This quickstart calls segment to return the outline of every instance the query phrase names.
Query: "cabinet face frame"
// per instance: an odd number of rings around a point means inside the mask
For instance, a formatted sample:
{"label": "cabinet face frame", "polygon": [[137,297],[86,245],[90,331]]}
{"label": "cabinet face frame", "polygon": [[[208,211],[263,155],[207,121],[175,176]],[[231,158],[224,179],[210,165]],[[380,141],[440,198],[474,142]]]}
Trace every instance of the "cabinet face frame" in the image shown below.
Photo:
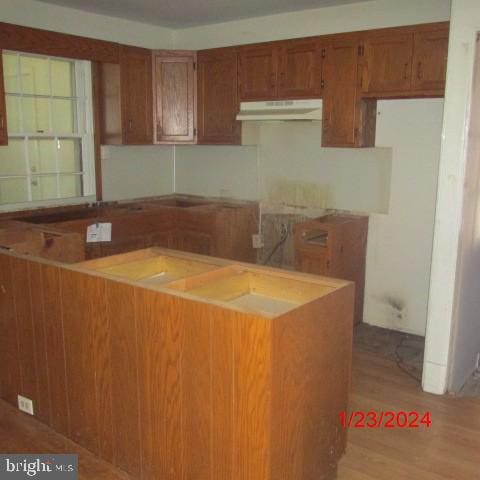
{"label": "cabinet face frame", "polygon": [[[196,143],[196,131],[197,91],[196,56],[196,52],[192,51],[175,51],[155,50],[152,56],[153,82],[152,80],[153,91],[154,143],[159,144],[185,143],[190,144]],[[162,82],[162,66],[166,64],[186,64],[186,74],[184,79],[186,91],[185,109],[182,114],[186,120],[186,129],[184,134],[173,134],[163,133],[165,126],[164,109],[166,104],[163,92],[165,86]]]}
{"label": "cabinet face frame", "polygon": [[3,145],[3,146],[8,145],[7,118],[6,107],[5,94],[3,72],[3,62],[2,51],[0,48],[0,146]]}

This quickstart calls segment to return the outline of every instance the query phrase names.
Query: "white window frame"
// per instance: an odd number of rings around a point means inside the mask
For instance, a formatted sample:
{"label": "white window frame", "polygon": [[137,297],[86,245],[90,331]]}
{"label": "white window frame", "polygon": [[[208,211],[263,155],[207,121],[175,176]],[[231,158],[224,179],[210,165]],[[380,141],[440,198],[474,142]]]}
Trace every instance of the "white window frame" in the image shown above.
{"label": "white window frame", "polygon": [[[41,133],[22,132],[8,133],[8,139],[25,139],[25,158],[27,169],[26,175],[18,175],[0,176],[0,178],[21,178],[27,181],[29,200],[19,203],[0,204],[0,211],[12,211],[39,207],[67,205],[88,203],[96,201],[95,156],[94,132],[93,97],[91,62],[87,61],[55,56],[33,54],[26,52],[20,52],[8,50],[2,52],[16,55],[19,63],[22,55],[47,59],[58,59],[72,61],[75,65],[75,84],[76,88],[75,97],[62,97],[47,95],[30,95],[21,93],[17,94],[4,94],[12,97],[53,98],[63,99],[77,99],[77,117],[78,133],[61,133],[53,131],[52,109],[50,109],[50,118],[51,132]],[[28,142],[29,138],[36,139],[47,138],[57,140],[62,139],[77,138],[81,140],[82,163],[82,171],[73,173],[62,173],[65,175],[77,174],[83,176],[83,196],[64,198],[60,197],[60,179],[62,175],[58,170],[58,162],[56,172],[42,174],[32,174],[28,158]],[[57,198],[37,201],[31,200],[31,180],[44,176],[50,176],[55,173],[57,177]],[[52,80],[50,74],[49,83]],[[20,108],[20,116],[23,110]]]}

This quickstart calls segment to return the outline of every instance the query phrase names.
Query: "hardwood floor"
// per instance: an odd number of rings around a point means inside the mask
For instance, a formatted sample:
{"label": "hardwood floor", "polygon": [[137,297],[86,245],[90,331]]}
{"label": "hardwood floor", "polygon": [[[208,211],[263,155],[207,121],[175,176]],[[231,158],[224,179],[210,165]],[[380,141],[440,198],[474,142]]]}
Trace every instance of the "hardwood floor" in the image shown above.
{"label": "hardwood floor", "polygon": [[[347,454],[341,459],[337,480],[471,480],[479,477],[480,465],[480,398],[459,398],[448,396],[439,397],[423,393],[416,381],[404,373],[392,361],[371,353],[354,352],[351,411],[416,411],[420,413],[431,412],[431,428],[405,429],[376,428],[372,429],[350,429]],[[4,402],[0,402],[0,452],[62,453],[75,452],[79,453],[80,479],[133,480],[128,476],[31,418],[18,412]]]}

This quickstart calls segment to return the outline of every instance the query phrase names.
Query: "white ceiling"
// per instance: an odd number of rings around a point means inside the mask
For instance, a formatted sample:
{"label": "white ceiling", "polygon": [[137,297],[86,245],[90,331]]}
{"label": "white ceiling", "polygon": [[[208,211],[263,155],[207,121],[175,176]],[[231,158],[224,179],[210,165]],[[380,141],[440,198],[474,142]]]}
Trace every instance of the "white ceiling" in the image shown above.
{"label": "white ceiling", "polygon": [[278,13],[304,10],[328,6],[360,2],[366,0],[40,0],[44,2],[96,13],[167,27],[178,28],[217,23],[232,20],[262,16]]}

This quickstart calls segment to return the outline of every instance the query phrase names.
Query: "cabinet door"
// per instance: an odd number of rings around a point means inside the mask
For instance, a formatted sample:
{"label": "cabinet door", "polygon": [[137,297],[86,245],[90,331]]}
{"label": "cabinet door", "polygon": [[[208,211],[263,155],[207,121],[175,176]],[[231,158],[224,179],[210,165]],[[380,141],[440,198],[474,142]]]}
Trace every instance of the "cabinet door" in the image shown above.
{"label": "cabinet door", "polygon": [[3,63],[2,52],[0,49],[0,145],[8,145],[8,137],[6,115],[6,110],[5,93],[4,86],[3,67]]}
{"label": "cabinet door", "polygon": [[151,52],[145,49],[133,47],[121,47],[120,68],[120,80],[122,111],[122,134],[124,144],[152,144],[153,140],[153,136],[152,129],[153,125],[152,102],[152,75]]}
{"label": "cabinet door", "polygon": [[364,56],[364,63],[362,92],[366,93],[383,94],[394,94],[397,92],[402,92],[409,91],[411,86],[411,75],[413,48],[413,37],[412,33],[393,33],[388,35],[388,34],[375,35],[367,40],[361,52]]}
{"label": "cabinet door", "polygon": [[156,143],[195,143],[195,97],[196,93],[195,78],[195,52],[182,52],[172,53],[163,52],[154,54],[154,87],[155,121],[154,127]]}
{"label": "cabinet door", "polygon": [[243,101],[252,100],[265,100],[277,98],[278,49],[278,47],[273,45],[259,45],[240,48],[240,99]]}
{"label": "cabinet door", "polygon": [[326,47],[325,65],[325,87],[323,97],[323,127],[322,145],[327,147],[356,146],[357,137],[356,132],[358,117],[357,78],[358,51],[356,41],[346,40],[336,42]]}
{"label": "cabinet door", "polygon": [[448,47],[448,26],[431,31],[419,32],[414,34],[414,41],[413,76],[412,87],[415,92],[423,91],[433,93],[438,92],[439,96],[444,94],[447,63]]}
{"label": "cabinet door", "polygon": [[322,57],[320,45],[318,41],[314,39],[312,40],[296,40],[284,42],[280,49],[278,91],[278,97],[283,99],[298,98],[312,98],[321,96],[322,76]]}
{"label": "cabinet door", "polygon": [[241,138],[241,122],[235,120],[239,109],[238,86],[237,49],[221,49],[197,52],[197,96],[198,144],[240,144]]}

